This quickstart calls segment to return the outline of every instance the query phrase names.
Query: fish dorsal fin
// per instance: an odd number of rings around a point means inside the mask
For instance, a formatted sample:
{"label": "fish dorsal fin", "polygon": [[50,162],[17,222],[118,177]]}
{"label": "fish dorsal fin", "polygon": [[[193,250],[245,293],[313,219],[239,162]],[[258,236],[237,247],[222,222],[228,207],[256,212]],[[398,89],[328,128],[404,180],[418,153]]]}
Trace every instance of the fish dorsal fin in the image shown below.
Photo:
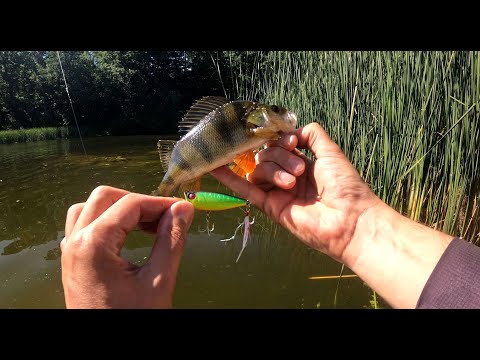
{"label": "fish dorsal fin", "polygon": [[162,167],[165,172],[169,169],[168,168],[172,152],[175,145],[177,141],[173,140],[168,140],[162,139],[157,142],[157,146]]}
{"label": "fish dorsal fin", "polygon": [[226,98],[218,96],[206,96],[201,99],[196,101],[191,107],[188,111],[183,119],[179,123],[179,132],[187,132],[197,125],[199,121],[213,111],[230,102],[231,101]]}

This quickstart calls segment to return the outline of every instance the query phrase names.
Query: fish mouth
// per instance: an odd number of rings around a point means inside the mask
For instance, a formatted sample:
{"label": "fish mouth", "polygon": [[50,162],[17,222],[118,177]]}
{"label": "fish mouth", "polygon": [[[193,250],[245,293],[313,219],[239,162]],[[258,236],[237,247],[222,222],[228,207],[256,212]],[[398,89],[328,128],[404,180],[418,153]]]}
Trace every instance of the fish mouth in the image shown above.
{"label": "fish mouth", "polygon": [[295,131],[297,124],[297,117],[295,113],[291,111],[288,111],[280,117],[275,118],[268,122],[265,127],[271,127],[272,131],[284,133],[290,133]]}
{"label": "fish mouth", "polygon": [[293,132],[296,128],[298,120],[296,115],[293,111],[288,111],[285,116],[284,116],[280,126],[279,125],[280,131],[287,133],[290,132]]}

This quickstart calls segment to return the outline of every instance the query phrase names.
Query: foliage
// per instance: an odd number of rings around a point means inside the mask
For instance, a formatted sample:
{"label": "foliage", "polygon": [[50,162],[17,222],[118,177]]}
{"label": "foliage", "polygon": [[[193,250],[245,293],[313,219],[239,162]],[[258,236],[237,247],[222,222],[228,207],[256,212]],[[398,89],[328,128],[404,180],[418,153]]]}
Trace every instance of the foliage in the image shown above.
{"label": "foliage", "polygon": [[[209,52],[160,51],[68,51],[59,53],[69,90],[80,127],[88,129],[88,134],[131,134],[154,133],[166,134],[177,132],[177,123],[195,100],[205,95],[225,95]],[[57,53],[53,51],[0,51],[0,130],[25,129],[37,127],[50,127],[75,126],[73,116],[67,95]]]}

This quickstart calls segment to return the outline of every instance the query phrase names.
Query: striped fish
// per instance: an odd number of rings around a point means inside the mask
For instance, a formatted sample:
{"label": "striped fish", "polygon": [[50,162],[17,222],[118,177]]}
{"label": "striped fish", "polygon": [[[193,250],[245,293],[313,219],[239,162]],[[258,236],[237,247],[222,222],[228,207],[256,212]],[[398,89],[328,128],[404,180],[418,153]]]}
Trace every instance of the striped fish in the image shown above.
{"label": "striped fish", "polygon": [[295,130],[297,119],[295,114],[282,107],[255,103],[250,101],[230,101],[226,98],[214,96],[208,96],[196,101],[179,124],[179,131],[187,132],[179,141],[165,140],[158,140],[158,146],[161,163],[166,172],[160,184],[153,194],[159,196],[170,196],[180,185],[182,191],[188,190],[193,191],[200,191],[200,178],[205,174],[223,165],[233,164],[232,168],[240,177],[255,170],[254,150],[258,149],[268,141],[278,139],[281,132],[291,132]]}

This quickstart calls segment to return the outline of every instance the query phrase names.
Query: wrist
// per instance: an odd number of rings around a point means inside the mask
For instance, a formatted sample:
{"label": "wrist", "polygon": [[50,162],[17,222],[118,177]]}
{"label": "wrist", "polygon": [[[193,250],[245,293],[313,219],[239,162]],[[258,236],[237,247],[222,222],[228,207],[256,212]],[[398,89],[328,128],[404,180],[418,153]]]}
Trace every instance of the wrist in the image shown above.
{"label": "wrist", "polygon": [[415,307],[425,284],[441,256],[454,237],[413,221],[399,213],[379,200],[359,216],[356,229],[344,257],[345,265],[361,277],[364,281],[393,307]]}
{"label": "wrist", "polygon": [[374,201],[360,213],[357,219],[355,229],[348,246],[345,250],[341,260],[345,265],[353,270],[356,266],[359,260],[363,258],[365,253],[367,253],[371,244],[375,242],[381,232],[389,230],[384,228],[392,222],[388,219],[393,215],[388,212],[391,208],[379,199],[376,196]]}

